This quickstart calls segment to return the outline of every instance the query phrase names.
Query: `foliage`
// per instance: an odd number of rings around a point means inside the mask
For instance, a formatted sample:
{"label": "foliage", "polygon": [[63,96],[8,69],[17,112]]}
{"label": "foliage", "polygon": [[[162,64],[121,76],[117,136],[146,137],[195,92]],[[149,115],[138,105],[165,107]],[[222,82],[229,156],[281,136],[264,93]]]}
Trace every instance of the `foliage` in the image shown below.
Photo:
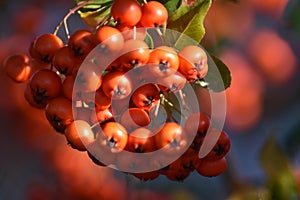
{"label": "foliage", "polygon": [[271,136],[266,142],[262,149],[260,157],[261,159],[261,163],[266,174],[268,178],[267,183],[270,198],[274,200],[287,199],[295,199],[297,194],[295,181],[291,167],[286,156],[279,147],[276,143],[275,138]]}
{"label": "foliage", "polygon": [[[212,0],[199,0],[189,5],[183,4],[182,0],[157,0],[160,2],[167,8],[169,16],[168,22],[166,28],[173,31],[165,31],[164,34],[165,39],[173,46],[180,50],[187,44],[195,43],[195,45],[200,44],[205,34],[204,19],[212,3]],[[230,71],[227,67],[221,60],[212,55],[209,64],[211,66],[207,78],[197,85],[203,86],[215,92],[219,92],[229,87],[231,82],[231,76]],[[100,24],[111,19],[109,12],[110,12],[110,8],[113,2],[112,0],[92,0],[84,6],[78,12],[83,20],[90,26],[95,27]],[[86,1],[76,0],[77,5]],[[148,37],[146,39],[152,43],[152,39]],[[174,31],[181,34],[174,34]],[[139,0],[140,4],[144,1]]]}

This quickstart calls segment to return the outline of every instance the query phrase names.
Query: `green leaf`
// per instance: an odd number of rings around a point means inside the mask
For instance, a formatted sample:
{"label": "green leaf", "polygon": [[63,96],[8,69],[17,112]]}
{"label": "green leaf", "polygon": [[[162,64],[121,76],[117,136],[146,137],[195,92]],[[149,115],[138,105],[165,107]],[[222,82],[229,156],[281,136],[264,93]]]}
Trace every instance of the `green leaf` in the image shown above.
{"label": "green leaf", "polygon": [[298,0],[290,0],[287,5],[285,9],[284,16],[284,18],[283,19],[285,23],[284,23],[285,25],[288,30],[292,30],[296,35],[299,35],[300,33],[300,11],[299,13],[300,5],[300,1]]}
{"label": "green leaf", "polygon": [[293,199],[299,199],[299,196],[297,197],[296,185],[292,174],[290,172],[286,171],[279,173],[278,175],[271,178],[270,179],[268,184],[267,187],[269,190],[270,195],[270,199],[274,200]]}
{"label": "green leaf", "polygon": [[275,176],[284,171],[288,171],[290,170],[288,162],[285,156],[276,144],[274,136],[271,136],[266,142],[262,148],[260,156],[260,161],[266,173],[269,177]]}
{"label": "green leaf", "polygon": [[153,39],[147,30],[146,35],[146,36],[144,40],[148,45],[150,49],[154,49],[154,43]]}
{"label": "green leaf", "polygon": [[276,143],[274,135],[267,140],[262,149],[260,157],[260,161],[268,179],[268,184],[267,184],[271,198],[273,200],[290,199],[294,199],[296,192],[296,186],[291,167],[290,166],[288,160],[279,147]]}
{"label": "green leaf", "polygon": [[219,92],[223,91],[230,86],[231,82],[231,74],[229,69],[228,68],[220,59],[213,55],[208,56],[208,72],[204,79],[199,81],[197,84],[203,87],[204,86],[211,90],[215,92]]}
{"label": "green leaf", "polygon": [[87,24],[92,27],[96,27],[98,25],[104,20],[108,20],[108,19],[110,15],[110,7],[108,6],[104,6],[106,7],[100,7],[98,10],[94,11],[83,12],[80,10],[79,9],[78,13],[80,16],[85,22]]}
{"label": "green leaf", "polygon": [[168,11],[169,16],[173,15],[173,14],[182,4],[182,0],[157,0],[160,2],[165,6]]}
{"label": "green leaf", "polygon": [[184,41],[180,41],[185,39],[184,35],[191,37],[194,40],[199,44],[205,34],[204,21],[204,19],[210,6],[211,6],[212,0],[199,0],[192,6],[182,6],[176,10],[170,18],[169,17],[167,28],[177,31],[183,34],[178,37],[175,45],[174,46],[180,49],[180,46],[184,45]]}
{"label": "green leaf", "polygon": [[[182,0],[154,0],[157,1],[163,4],[166,8],[168,12],[168,14],[169,16],[173,14],[182,4]],[[141,5],[145,2],[142,0],[138,0],[138,1]]]}
{"label": "green leaf", "polygon": [[167,45],[175,48],[180,51],[182,49],[186,46],[191,45],[198,45],[199,43],[192,38],[186,35],[174,30],[170,29],[166,29],[164,35],[164,41]]}
{"label": "green leaf", "polygon": [[242,188],[238,190],[236,190],[229,196],[228,200],[255,200],[257,199],[268,200],[270,199],[268,191],[264,188],[257,188],[245,187],[247,188]]}
{"label": "green leaf", "polygon": [[[113,0],[94,0],[88,3],[78,10],[78,13],[80,16],[85,22],[87,24],[92,27],[95,27],[104,20],[106,20],[109,18],[110,14],[110,10]],[[86,1],[79,0],[75,0],[75,3],[78,5]]]}

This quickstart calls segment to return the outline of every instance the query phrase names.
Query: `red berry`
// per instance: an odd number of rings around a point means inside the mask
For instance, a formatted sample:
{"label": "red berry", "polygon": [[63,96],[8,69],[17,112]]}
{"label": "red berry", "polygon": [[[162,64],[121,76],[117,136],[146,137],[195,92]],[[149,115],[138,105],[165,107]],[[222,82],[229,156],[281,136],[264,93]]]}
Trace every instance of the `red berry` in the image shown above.
{"label": "red berry", "polygon": [[64,45],[63,41],[57,36],[53,34],[48,33],[41,35],[35,39],[32,49],[33,48],[35,49],[31,50],[36,52],[31,56],[35,56],[33,58],[37,59],[44,62],[49,63],[51,62],[54,55],[56,51],[63,47]]}
{"label": "red berry", "polygon": [[67,140],[72,147],[72,148],[76,149],[80,151],[86,151],[87,149],[86,147],[90,145],[95,139],[94,138],[94,134],[90,126],[86,121],[80,120],[75,120],[77,121],[73,121],[70,125],[66,127],[65,134],[65,136]]}
{"label": "red berry", "polygon": [[121,24],[125,24],[128,26],[133,26],[137,24],[140,21],[142,14],[141,8],[139,4],[136,0],[115,0],[112,5],[111,9],[111,13],[113,17],[117,22]]}
{"label": "red berry", "polygon": [[43,103],[47,103],[50,99],[57,97],[60,93],[62,88],[62,84],[61,79],[58,74],[51,70],[47,69],[43,69],[36,71],[31,77],[29,82],[32,94],[35,101],[35,102],[39,104],[43,102]]}
{"label": "red berry", "polygon": [[196,163],[195,170],[201,175],[207,177],[212,177],[217,176],[225,172],[225,171],[227,167],[227,162],[225,157],[222,158],[218,160],[210,160],[206,159],[200,160]]}
{"label": "red berry", "polygon": [[150,1],[148,2],[142,6],[142,16],[140,20],[140,24],[144,27],[155,27],[159,26],[163,24],[167,21],[168,17],[168,12],[164,5],[157,1]]}
{"label": "red berry", "polygon": [[96,33],[96,37],[99,43],[100,47],[99,46],[101,52],[108,53],[120,51],[123,46],[124,40],[123,36],[118,29],[115,28],[110,26],[103,26],[99,28]]}
{"label": "red berry", "polygon": [[27,55],[23,54],[15,54],[6,58],[3,64],[4,67],[6,71],[6,74],[13,80],[18,83],[21,83],[26,81],[29,79],[32,72],[32,69],[29,62],[30,62],[29,58]]}
{"label": "red berry", "polygon": [[77,31],[73,33],[70,37],[68,41],[68,45],[75,57],[84,58],[90,53],[92,49],[96,47],[97,43],[97,41],[95,35],[89,31],[85,30],[77,30]]}
{"label": "red berry", "polygon": [[132,88],[130,79],[128,79],[128,78],[124,72],[120,72],[116,71],[117,72],[110,72],[106,74],[103,78],[103,80],[102,89],[106,96],[107,96],[113,99],[123,99],[127,97],[128,97],[131,92]]}
{"label": "red berry", "polygon": [[61,97],[58,97],[51,100],[50,100],[45,109],[45,114],[48,121],[49,121],[52,126],[57,132],[64,133],[66,127],[72,123],[74,119],[73,120],[72,102],[69,100],[65,98]]}
{"label": "red berry", "polygon": [[206,52],[201,48],[198,46],[189,45],[191,46],[187,46],[180,51],[179,54],[180,65],[179,66],[179,70],[187,79],[190,82],[194,81],[198,79],[201,79],[205,77],[208,71],[208,64]]}

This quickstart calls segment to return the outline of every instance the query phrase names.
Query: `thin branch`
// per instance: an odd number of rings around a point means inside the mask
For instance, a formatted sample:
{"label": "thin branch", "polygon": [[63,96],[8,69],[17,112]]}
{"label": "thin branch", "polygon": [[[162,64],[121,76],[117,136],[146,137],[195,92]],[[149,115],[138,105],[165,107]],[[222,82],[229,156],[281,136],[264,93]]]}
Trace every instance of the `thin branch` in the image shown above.
{"label": "thin branch", "polygon": [[81,8],[88,4],[89,3],[93,1],[94,0],[86,0],[88,1],[81,2],[75,7],[69,10],[69,11],[60,22],[56,27],[53,33],[54,35],[58,35],[57,34],[62,25],[64,25],[67,37],[69,38],[70,37],[69,32],[67,25],[67,19],[73,14]]}

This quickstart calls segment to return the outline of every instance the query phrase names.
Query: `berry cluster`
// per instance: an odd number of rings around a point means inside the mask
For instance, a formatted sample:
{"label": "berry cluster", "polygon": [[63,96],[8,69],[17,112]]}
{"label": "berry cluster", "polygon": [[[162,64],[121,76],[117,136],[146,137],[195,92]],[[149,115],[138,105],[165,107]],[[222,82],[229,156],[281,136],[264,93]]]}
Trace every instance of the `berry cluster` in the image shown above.
{"label": "berry cluster", "polygon": [[[204,78],[208,71],[207,53],[200,47],[195,45],[188,45],[180,50],[162,43],[152,48],[146,41],[146,37],[151,37],[148,30],[154,29],[161,36],[161,27],[167,22],[168,12],[162,4],[156,1],[141,4],[134,0],[115,0],[111,8],[112,24],[110,20],[98,26],[94,32],[86,30],[78,30],[71,34],[66,44],[55,34],[46,33],[36,38],[32,43],[29,49],[29,55],[12,55],[5,60],[4,65],[8,76],[18,83],[26,82],[24,94],[25,98],[30,105],[39,109],[45,109],[45,115],[52,127],[58,132],[64,134],[68,143],[72,147],[80,151],[86,151],[93,162],[101,166],[111,166],[134,175],[143,180],[152,180],[162,174],[170,179],[179,181],[184,179],[194,170],[204,176],[216,176],[224,172],[226,168],[226,161],[225,156],[230,148],[230,141],[228,136],[224,131],[210,130],[210,118],[204,113],[189,110],[189,116],[181,112],[182,106],[188,110],[188,106],[185,101],[186,96],[184,90],[189,84]],[[220,136],[211,151],[203,158],[199,158],[198,153],[204,140],[210,140],[207,133]],[[179,94],[178,102],[173,102],[167,98]],[[159,155],[149,157],[145,155],[160,151]],[[154,169],[145,171],[147,167]],[[124,156],[124,152],[131,153]],[[165,162],[169,158],[174,159]],[[165,112],[166,118],[162,117]]]}

